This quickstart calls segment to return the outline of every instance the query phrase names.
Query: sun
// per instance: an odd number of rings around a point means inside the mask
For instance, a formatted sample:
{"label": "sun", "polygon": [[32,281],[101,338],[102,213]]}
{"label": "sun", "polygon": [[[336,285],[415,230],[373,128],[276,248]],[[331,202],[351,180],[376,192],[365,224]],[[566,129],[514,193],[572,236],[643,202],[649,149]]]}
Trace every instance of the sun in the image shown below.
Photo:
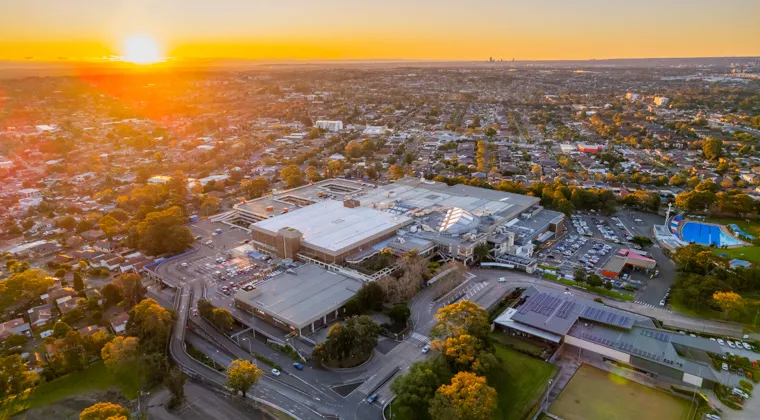
{"label": "sun", "polygon": [[125,39],[123,49],[123,61],[139,64],[151,64],[163,61],[158,45],[151,37],[143,35],[137,35]]}

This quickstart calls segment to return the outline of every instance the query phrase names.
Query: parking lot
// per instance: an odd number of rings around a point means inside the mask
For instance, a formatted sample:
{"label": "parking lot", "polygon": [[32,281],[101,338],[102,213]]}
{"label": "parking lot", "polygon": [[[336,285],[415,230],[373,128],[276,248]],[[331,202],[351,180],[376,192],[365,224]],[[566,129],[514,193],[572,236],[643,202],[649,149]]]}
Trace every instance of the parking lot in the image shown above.
{"label": "parking lot", "polygon": [[576,269],[583,269],[587,275],[596,274],[602,277],[601,271],[611,257],[623,249],[633,249],[659,262],[657,269],[649,271],[627,266],[617,279],[612,280],[612,286],[620,292],[634,294],[635,300],[654,306],[665,306],[664,298],[672,284],[674,268],[671,260],[665,256],[656,244],[645,250],[629,241],[635,236],[651,237],[652,223],[661,223],[665,219],[656,215],[621,210],[618,214],[608,217],[593,213],[580,212],[571,216],[567,235],[541,249],[536,256],[543,266],[556,267],[559,274],[572,276]]}

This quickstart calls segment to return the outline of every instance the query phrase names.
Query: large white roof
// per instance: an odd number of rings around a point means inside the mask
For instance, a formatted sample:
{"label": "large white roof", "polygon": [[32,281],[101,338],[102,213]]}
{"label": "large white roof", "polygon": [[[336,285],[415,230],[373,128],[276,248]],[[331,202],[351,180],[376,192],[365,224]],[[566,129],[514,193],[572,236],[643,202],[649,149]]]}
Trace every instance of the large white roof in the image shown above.
{"label": "large white roof", "polygon": [[334,200],[326,200],[304,207],[258,222],[253,226],[275,233],[281,229],[287,227],[299,230],[303,235],[303,242],[336,253],[340,251],[377,234],[402,227],[412,221],[409,217],[398,215],[366,207],[349,208],[344,206],[343,202]]}

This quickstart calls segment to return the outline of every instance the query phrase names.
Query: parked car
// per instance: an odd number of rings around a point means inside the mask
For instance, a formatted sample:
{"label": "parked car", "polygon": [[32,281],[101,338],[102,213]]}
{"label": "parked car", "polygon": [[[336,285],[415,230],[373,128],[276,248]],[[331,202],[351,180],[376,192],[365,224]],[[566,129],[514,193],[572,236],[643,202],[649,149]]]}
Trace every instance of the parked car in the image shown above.
{"label": "parked car", "polygon": [[180,264],[181,267],[186,268],[188,267],[188,263],[184,262]]}
{"label": "parked car", "polygon": [[728,367],[727,363],[722,363],[722,370],[727,371],[728,371]]}
{"label": "parked car", "polygon": [[742,390],[738,388],[733,388],[732,393],[732,395],[738,396],[744,399],[750,398],[749,397],[749,395],[745,392]]}
{"label": "parked car", "polygon": [[751,350],[751,346],[747,343],[745,342],[741,344],[743,345],[743,347],[747,350]]}
{"label": "parked car", "polygon": [[281,374],[281,372],[277,369],[273,369],[272,368],[271,373],[276,376],[280,376]]}
{"label": "parked car", "polygon": [[505,277],[499,277],[497,281],[500,283],[502,283],[506,282],[506,281]]}
{"label": "parked car", "polygon": [[734,348],[736,347],[732,341],[728,340],[727,343],[728,344],[730,348]]}
{"label": "parked car", "polygon": [[429,345],[425,345],[422,349],[422,353],[428,353],[430,351],[430,347]]}

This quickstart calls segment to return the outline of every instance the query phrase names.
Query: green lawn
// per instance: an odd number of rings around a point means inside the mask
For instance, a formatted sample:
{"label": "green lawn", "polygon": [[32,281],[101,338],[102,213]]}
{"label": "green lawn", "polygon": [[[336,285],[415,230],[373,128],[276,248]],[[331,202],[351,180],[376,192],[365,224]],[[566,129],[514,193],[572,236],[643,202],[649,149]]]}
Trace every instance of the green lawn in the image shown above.
{"label": "green lawn", "polygon": [[714,223],[724,225],[735,224],[741,228],[745,233],[758,237],[760,237],[760,221],[752,221],[748,222],[744,219],[736,219],[714,218],[708,218],[704,221],[711,223]]}
{"label": "green lawn", "polygon": [[724,254],[729,255],[728,260],[735,259],[739,259],[756,263],[760,263],[760,246],[745,246],[747,247],[722,249],[718,248],[711,248],[711,251],[717,255]]}
{"label": "green lawn", "polygon": [[547,388],[548,381],[553,375],[557,367],[534,358],[497,344],[495,348],[495,353],[502,361],[503,372],[494,383],[489,383],[497,390],[499,397],[498,407],[494,419],[507,420],[522,420],[533,410]]}
{"label": "green lawn", "polygon": [[582,365],[551,406],[549,412],[567,420],[617,420],[662,419],[677,420],[688,418],[689,402],[659,390],[653,389],[588,365]]}
{"label": "green lawn", "polygon": [[[498,407],[492,419],[505,420],[524,420],[534,409],[547,388],[548,381],[554,374],[557,367],[498,344],[494,344],[495,354],[501,359],[503,372],[498,375],[497,381],[489,381],[489,385],[495,388],[499,396]],[[386,418],[390,419],[393,404],[389,404],[385,409]],[[414,420],[402,417],[397,414],[393,414],[393,420]]]}
{"label": "green lawn", "polygon": [[6,415],[16,413],[26,409],[47,405],[74,395],[94,391],[106,390],[112,388],[118,388],[129,398],[136,398],[139,388],[136,372],[127,376],[116,375],[106,367],[102,361],[98,361],[82,371],[73,373],[40,385],[32,390],[29,394],[0,408],[0,418],[6,418]]}

